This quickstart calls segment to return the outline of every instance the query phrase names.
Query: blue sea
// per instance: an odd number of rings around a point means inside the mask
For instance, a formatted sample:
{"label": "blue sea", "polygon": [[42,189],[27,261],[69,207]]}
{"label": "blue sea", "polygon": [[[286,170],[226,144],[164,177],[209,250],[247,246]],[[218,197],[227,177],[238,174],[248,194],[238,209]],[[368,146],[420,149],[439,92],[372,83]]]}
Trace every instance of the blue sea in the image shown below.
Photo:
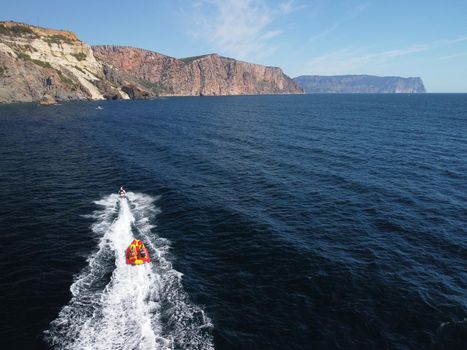
{"label": "blue sea", "polygon": [[[48,107],[31,104],[0,105],[0,328],[1,348],[36,349],[467,349],[467,94],[376,95],[343,95],[203,97],[170,98],[147,101],[77,102]],[[146,243],[153,261],[140,267],[125,264],[124,251],[135,237]],[[124,183],[129,196],[119,200],[117,190]]]}

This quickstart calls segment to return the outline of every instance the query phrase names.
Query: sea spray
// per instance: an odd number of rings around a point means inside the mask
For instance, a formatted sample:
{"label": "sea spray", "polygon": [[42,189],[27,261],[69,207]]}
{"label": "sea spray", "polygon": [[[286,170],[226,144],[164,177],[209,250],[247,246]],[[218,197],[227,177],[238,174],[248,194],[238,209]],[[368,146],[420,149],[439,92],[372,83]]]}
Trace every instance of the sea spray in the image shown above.
{"label": "sea spray", "polygon": [[[212,324],[201,308],[191,303],[180,281],[181,274],[173,269],[168,257],[169,241],[159,237],[154,233],[151,221],[158,211],[154,204],[156,199],[147,195],[129,192],[126,199],[119,199],[117,195],[109,195],[96,202],[101,208],[93,213],[94,222],[92,229],[99,240],[97,251],[88,258],[88,265],[76,278],[70,289],[72,297],[68,305],[64,306],[46,333],[46,339],[54,349],[166,349],[195,347],[201,349],[209,349],[213,348],[210,332]],[[143,240],[148,247],[153,258],[154,263],[138,266],[132,266],[125,263],[124,251],[134,238]]]}

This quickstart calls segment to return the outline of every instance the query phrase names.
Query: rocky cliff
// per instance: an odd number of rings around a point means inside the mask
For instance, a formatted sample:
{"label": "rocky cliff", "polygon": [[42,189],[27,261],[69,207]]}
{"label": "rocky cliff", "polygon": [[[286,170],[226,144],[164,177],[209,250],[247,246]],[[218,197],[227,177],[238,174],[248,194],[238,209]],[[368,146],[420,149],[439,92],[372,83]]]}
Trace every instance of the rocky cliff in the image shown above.
{"label": "rocky cliff", "polygon": [[58,100],[73,100],[115,98],[128,98],[128,96],[116,86],[104,79],[102,64],[95,60],[91,47],[81,41],[71,32],[48,29],[12,22],[0,22],[0,102],[24,102],[41,101],[46,95]]}
{"label": "rocky cliff", "polygon": [[42,28],[14,22],[0,22],[0,102],[16,102],[82,100],[145,98],[161,95],[227,95],[250,94],[302,93],[301,89],[278,68],[268,67],[234,60],[215,55],[209,55],[184,59],[178,59],[145,50],[124,47],[106,46],[91,47],[78,39],[74,33],[58,30]]}
{"label": "rocky cliff", "polygon": [[404,78],[400,77],[384,77],[365,75],[320,76],[313,75],[307,75],[294,78],[294,81],[301,86],[306,93],[425,93],[426,91],[421,78],[417,77]]}
{"label": "rocky cliff", "polygon": [[206,96],[221,95],[283,94],[303,92],[292,79],[285,75],[280,68],[263,66],[240,61],[213,54],[182,59],[177,59],[146,50],[117,46],[93,46],[94,56],[107,67],[107,78],[118,83],[128,79],[136,86],[151,93],[163,95],[202,95]]}

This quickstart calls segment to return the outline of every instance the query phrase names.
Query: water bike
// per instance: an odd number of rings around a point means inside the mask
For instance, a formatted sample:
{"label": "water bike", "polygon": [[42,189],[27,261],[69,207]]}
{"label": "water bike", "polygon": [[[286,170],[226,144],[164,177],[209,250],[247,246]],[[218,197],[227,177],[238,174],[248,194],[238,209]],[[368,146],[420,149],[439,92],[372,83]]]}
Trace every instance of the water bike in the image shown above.
{"label": "water bike", "polygon": [[119,197],[122,198],[126,198],[126,192],[123,187],[124,186],[121,186],[118,192]]}

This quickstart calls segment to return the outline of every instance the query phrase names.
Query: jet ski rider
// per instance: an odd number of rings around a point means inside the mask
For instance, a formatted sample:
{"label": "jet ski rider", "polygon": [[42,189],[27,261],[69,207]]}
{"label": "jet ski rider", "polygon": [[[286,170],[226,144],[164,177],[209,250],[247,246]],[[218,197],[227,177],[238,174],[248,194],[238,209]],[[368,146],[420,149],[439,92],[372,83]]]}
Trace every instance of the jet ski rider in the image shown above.
{"label": "jet ski rider", "polygon": [[124,191],[124,187],[122,184],[121,186],[118,193],[120,194],[118,195],[125,195],[126,193],[125,189]]}

